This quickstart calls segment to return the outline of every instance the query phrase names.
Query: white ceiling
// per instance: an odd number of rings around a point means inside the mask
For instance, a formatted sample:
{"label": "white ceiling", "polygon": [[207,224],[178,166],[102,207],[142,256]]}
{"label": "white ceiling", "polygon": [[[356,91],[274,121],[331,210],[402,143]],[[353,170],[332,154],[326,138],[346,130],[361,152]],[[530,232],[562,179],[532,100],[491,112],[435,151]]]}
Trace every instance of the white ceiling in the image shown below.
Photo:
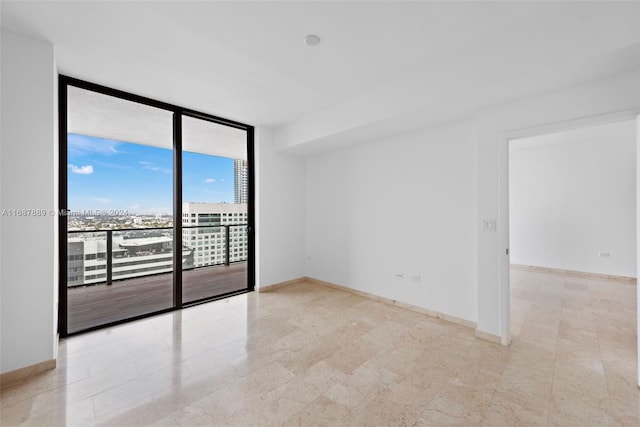
{"label": "white ceiling", "polygon": [[510,151],[516,151],[534,149],[544,146],[551,145],[584,143],[592,141],[628,141],[632,142],[635,138],[636,132],[636,123],[634,119],[616,122],[575,129],[566,131],[517,139],[510,141],[509,146]]}
{"label": "white ceiling", "polygon": [[[173,112],[125,100],[111,96],[70,86],[67,92],[67,132],[170,149],[173,145]],[[247,159],[247,131],[187,116],[182,116],[182,150],[236,159]]]}
{"label": "white ceiling", "polygon": [[[639,70],[640,2],[476,2],[382,1],[253,2],[175,1],[107,2],[97,1],[1,1],[2,28],[54,43],[58,65],[61,73],[250,124],[275,127],[278,148],[303,154],[400,132],[473,113],[483,107],[559,87]],[[314,48],[303,45],[303,36],[310,33],[321,35],[322,43]]]}

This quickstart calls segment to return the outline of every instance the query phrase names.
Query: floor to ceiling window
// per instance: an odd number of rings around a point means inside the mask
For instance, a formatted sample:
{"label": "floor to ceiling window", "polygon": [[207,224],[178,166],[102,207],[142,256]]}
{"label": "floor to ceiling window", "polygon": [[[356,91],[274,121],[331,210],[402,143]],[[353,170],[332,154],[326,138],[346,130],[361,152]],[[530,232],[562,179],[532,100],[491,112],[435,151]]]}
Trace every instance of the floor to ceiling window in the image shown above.
{"label": "floor to ceiling window", "polygon": [[64,336],[183,307],[187,305],[253,290],[253,230],[252,177],[253,127],[71,78],[60,76],[60,208],[64,213],[60,218],[60,334]]}
{"label": "floor to ceiling window", "polygon": [[[248,245],[247,140],[247,130],[222,125],[208,120],[184,115],[182,122],[182,247],[192,258],[191,263],[183,263],[182,288],[182,300],[186,303],[238,291],[246,287]],[[219,271],[226,271],[225,275],[220,275]]]}

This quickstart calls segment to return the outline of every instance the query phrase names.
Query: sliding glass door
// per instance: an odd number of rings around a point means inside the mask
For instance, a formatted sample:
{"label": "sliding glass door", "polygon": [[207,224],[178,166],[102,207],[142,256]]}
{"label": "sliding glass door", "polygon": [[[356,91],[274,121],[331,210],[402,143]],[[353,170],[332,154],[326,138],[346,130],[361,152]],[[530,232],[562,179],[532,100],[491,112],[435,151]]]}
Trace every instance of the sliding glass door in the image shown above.
{"label": "sliding glass door", "polygon": [[184,115],[182,120],[182,242],[184,250],[192,257],[191,262],[183,264],[182,285],[182,301],[188,303],[240,291],[246,287],[247,279],[248,237],[249,233],[248,218],[247,130],[223,125],[204,119]]}
{"label": "sliding glass door", "polygon": [[252,176],[253,127],[85,82],[61,76],[60,81],[60,271],[60,334],[64,336],[154,314],[225,296],[253,290]]}

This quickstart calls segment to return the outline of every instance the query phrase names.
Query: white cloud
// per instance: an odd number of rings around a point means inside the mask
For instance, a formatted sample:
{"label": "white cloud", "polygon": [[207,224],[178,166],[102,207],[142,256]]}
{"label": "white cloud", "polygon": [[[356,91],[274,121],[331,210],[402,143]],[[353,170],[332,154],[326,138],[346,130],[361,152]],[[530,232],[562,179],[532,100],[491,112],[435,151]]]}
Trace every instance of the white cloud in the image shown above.
{"label": "white cloud", "polygon": [[92,200],[96,201],[103,204],[108,204],[112,201],[108,198],[103,198],[97,197],[99,198],[93,198]]}
{"label": "white cloud", "polygon": [[129,205],[129,210],[133,211],[131,212],[136,212],[140,210],[141,206],[139,203],[137,203],[130,206]]}
{"label": "white cloud", "polygon": [[70,155],[86,155],[97,154],[109,156],[118,153],[118,149],[119,142],[113,140],[103,139],[99,139],[97,140],[88,136],[76,134],[69,134],[67,141],[67,148]]}
{"label": "white cloud", "polygon": [[94,170],[92,165],[78,166],[71,164],[67,165],[71,170],[72,173],[79,174],[90,174],[94,173]]}
{"label": "white cloud", "polygon": [[147,170],[155,171],[170,174],[174,172],[170,169],[169,169],[157,166],[154,163],[146,161],[139,161],[138,163],[143,166],[144,169]]}
{"label": "white cloud", "polygon": [[160,172],[168,174],[172,174],[172,170],[164,168],[153,166],[154,167],[150,166],[144,168],[148,170]]}
{"label": "white cloud", "polygon": [[92,162],[99,165],[110,168],[119,169],[130,169],[130,166],[121,164],[106,162],[93,159],[92,158]]}
{"label": "white cloud", "polygon": [[203,182],[208,183],[213,183],[217,181],[213,178],[208,178]]}

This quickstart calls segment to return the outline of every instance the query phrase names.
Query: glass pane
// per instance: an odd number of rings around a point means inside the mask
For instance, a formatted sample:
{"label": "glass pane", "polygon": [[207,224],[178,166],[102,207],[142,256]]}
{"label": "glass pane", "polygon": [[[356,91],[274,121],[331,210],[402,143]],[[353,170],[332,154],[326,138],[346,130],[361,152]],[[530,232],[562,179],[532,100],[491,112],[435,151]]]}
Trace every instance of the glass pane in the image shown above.
{"label": "glass pane", "polygon": [[173,307],[173,216],[173,182],[172,113],[163,110],[70,86],[68,90],[67,178],[68,184],[68,277],[67,286],[68,314],[68,333],[74,332]]}
{"label": "glass pane", "polygon": [[190,254],[189,262],[183,262],[183,302],[186,303],[247,289],[247,268],[248,244],[246,229],[248,221],[247,201],[248,197],[247,131],[185,116],[182,123],[183,131],[182,185],[183,198],[182,237],[183,255]]}

